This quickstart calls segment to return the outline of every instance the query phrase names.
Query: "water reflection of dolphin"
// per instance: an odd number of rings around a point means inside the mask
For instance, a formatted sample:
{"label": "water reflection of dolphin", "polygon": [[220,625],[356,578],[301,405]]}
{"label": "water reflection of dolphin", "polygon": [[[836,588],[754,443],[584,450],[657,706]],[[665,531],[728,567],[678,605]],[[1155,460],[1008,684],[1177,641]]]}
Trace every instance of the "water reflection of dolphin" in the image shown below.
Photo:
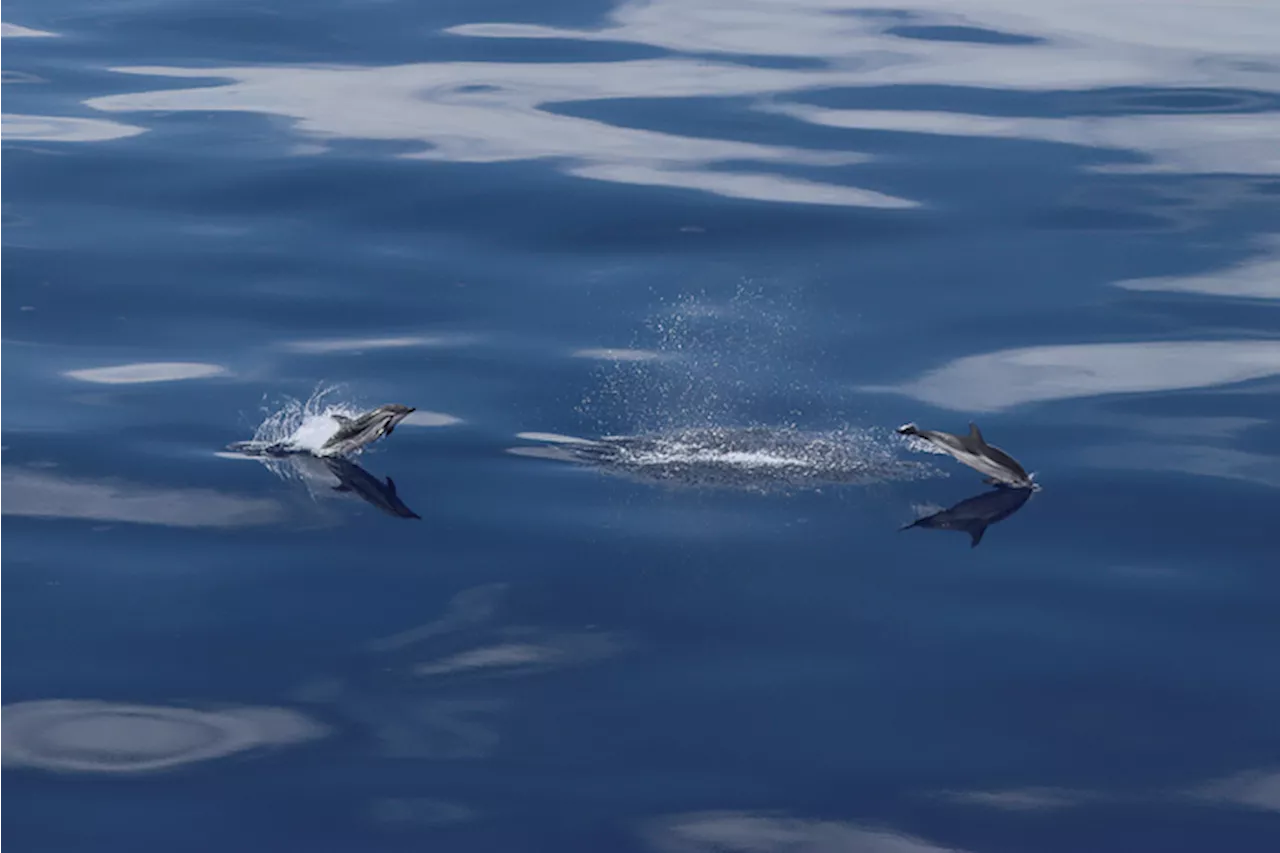
{"label": "water reflection of dolphin", "polygon": [[339,492],[351,492],[387,514],[403,518],[421,519],[421,517],[404,504],[397,494],[394,482],[388,475],[384,484],[365,469],[355,463],[341,457],[326,457],[323,462],[330,472],[339,479],[339,485],[333,489]]}
{"label": "water reflection of dolphin", "polygon": [[1003,520],[1017,512],[1031,496],[1032,490],[1024,488],[998,488],[964,500],[946,509],[921,518],[901,528],[905,530],[916,527],[945,530],[956,530],[966,532],[971,536],[971,549],[979,544],[988,526]]}
{"label": "water reflection of dolphin", "polygon": [[340,456],[318,457],[306,452],[276,450],[259,446],[234,455],[240,458],[251,458],[263,464],[271,473],[284,480],[295,480],[301,482],[315,499],[337,494],[352,495],[361,499],[388,514],[402,518],[421,518],[399,499],[394,481],[389,477],[383,482],[355,462]]}
{"label": "water reflection of dolphin", "polygon": [[970,423],[969,433],[963,436],[937,431],[920,429],[912,422],[897,428],[899,433],[917,438],[950,455],[958,461],[988,476],[985,482],[1023,489],[1035,488],[1032,478],[1019,463],[1003,450],[987,443],[976,424]]}

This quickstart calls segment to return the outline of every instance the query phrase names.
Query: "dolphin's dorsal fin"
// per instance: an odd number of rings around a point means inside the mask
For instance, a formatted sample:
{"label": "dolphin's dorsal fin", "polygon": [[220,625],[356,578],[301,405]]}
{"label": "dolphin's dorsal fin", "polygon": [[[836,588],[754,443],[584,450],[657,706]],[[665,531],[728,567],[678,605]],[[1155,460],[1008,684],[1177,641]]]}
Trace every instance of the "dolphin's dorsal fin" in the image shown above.
{"label": "dolphin's dorsal fin", "polygon": [[969,427],[970,426],[968,438],[975,440],[985,445],[985,441],[976,423],[970,422]]}
{"label": "dolphin's dorsal fin", "polygon": [[396,495],[396,488],[395,484],[393,480],[390,476],[386,476],[386,485],[391,495]]}
{"label": "dolphin's dorsal fin", "polygon": [[355,422],[353,419],[347,416],[339,414],[333,414],[332,418],[338,422],[340,426],[345,427],[350,425]]}

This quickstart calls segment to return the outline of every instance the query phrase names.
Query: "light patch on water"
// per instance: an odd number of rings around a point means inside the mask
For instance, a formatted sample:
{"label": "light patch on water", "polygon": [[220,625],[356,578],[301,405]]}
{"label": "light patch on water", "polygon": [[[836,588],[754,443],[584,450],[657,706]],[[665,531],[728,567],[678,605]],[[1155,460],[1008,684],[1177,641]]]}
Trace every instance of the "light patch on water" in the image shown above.
{"label": "light patch on water", "polygon": [[1010,349],[959,358],[916,379],[898,385],[861,387],[863,391],[897,393],[953,411],[995,412],[1023,404],[1113,394],[1129,394],[1194,389],[1245,382],[1280,375],[1280,341],[1261,339],[1257,340],[1171,341],[1060,345]]}
{"label": "light patch on water", "polygon": [[1188,792],[1189,797],[1209,803],[1231,805],[1272,812],[1280,812],[1280,769],[1269,768],[1242,772],[1204,784]]}
{"label": "light patch on water", "polygon": [[420,410],[415,410],[400,422],[400,426],[442,427],[463,423],[462,419],[446,413]]}
{"label": "light patch on water", "polygon": [[9,704],[4,706],[3,757],[4,765],[67,772],[107,774],[159,772],[263,747],[293,744],[325,736],[329,729],[308,717],[288,709],[276,707],[243,707],[208,711],[172,706],[116,704],[89,700],[52,700]]}
{"label": "light patch on water", "polygon": [[4,114],[0,119],[3,136],[7,140],[62,142],[83,142],[106,141],[131,137],[144,133],[146,129],[111,120],[17,114]]}
{"label": "light patch on water", "polygon": [[938,797],[955,803],[980,806],[1009,811],[1036,812],[1066,809],[1107,799],[1098,792],[1049,787],[1027,787],[1014,789],[996,790],[953,791],[941,792]]}
{"label": "light patch on water", "polygon": [[272,499],[250,497],[207,489],[158,487],[128,482],[70,479],[24,468],[8,466],[3,471],[3,514],[8,515],[44,518],[63,518],[196,528],[221,528],[275,524],[284,516],[281,505]]}
{"label": "light patch on water", "polygon": [[792,817],[776,811],[755,812],[710,811],[677,814],[651,820],[643,825],[642,834],[656,853],[838,853],[964,853],[958,848],[946,847],[881,826],[864,826],[848,822]]}
{"label": "light patch on water", "polygon": [[282,348],[291,352],[308,354],[354,353],[371,350],[407,348],[456,346],[471,342],[470,336],[441,334],[439,335],[422,335],[355,338],[338,338],[294,341],[282,344]]}
{"label": "light patch on water", "polygon": [[662,353],[651,350],[628,348],[585,348],[576,350],[572,353],[572,357],[617,362],[642,362],[659,360],[665,357]]}
{"label": "light patch on water", "polygon": [[1227,269],[1196,275],[1141,278],[1116,282],[1115,286],[1129,290],[1192,293],[1214,296],[1280,300],[1280,235],[1269,235],[1263,243],[1264,253]]}
{"label": "light patch on water", "polygon": [[526,440],[533,441],[541,441],[556,444],[568,444],[591,445],[597,444],[598,442],[591,440],[561,434],[544,432],[520,432],[516,437]]}
{"label": "light patch on water", "polygon": [[4,22],[0,24],[0,37],[7,38],[21,37],[22,38],[36,38],[57,37],[58,34],[50,32],[38,30],[10,23]]}
{"label": "light patch on water", "polygon": [[76,380],[104,384],[133,384],[205,378],[230,374],[227,368],[214,364],[182,362],[162,362],[158,363],[140,363],[66,371],[63,375]]}

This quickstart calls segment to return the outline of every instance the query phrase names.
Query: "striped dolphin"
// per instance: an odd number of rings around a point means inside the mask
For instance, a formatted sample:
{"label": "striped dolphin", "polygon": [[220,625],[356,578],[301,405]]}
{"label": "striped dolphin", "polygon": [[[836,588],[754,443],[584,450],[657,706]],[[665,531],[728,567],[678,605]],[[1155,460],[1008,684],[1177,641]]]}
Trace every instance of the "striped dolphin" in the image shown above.
{"label": "striped dolphin", "polygon": [[322,445],[317,454],[323,456],[342,456],[357,450],[383,437],[390,435],[396,426],[416,409],[398,404],[387,404],[354,418],[337,415],[332,416],[339,424],[337,431]]}
{"label": "striped dolphin", "polygon": [[919,429],[913,422],[897,428],[898,433],[918,438],[950,455],[963,464],[987,475],[985,482],[1020,489],[1036,489],[1032,476],[1014,459],[1006,452],[986,442],[976,424],[970,423],[969,433],[963,436],[937,431]]}

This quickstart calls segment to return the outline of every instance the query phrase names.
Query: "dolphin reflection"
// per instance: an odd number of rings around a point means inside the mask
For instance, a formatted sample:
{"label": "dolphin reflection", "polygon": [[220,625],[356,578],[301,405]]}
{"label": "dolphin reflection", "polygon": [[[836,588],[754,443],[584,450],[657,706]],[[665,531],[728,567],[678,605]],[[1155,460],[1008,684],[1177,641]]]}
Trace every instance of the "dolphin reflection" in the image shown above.
{"label": "dolphin reflection", "polygon": [[387,475],[384,483],[357,464],[345,458],[336,456],[323,458],[324,465],[339,481],[339,486],[332,487],[334,491],[351,493],[361,498],[383,512],[396,517],[418,519],[422,518],[399,499],[394,481]]}
{"label": "dolphin reflection", "polygon": [[956,530],[968,533],[971,538],[971,547],[977,547],[988,527],[1011,516],[1021,508],[1033,493],[1030,489],[1001,487],[963,500],[949,508],[918,519],[899,529],[904,530],[916,527],[944,530]]}
{"label": "dolphin reflection", "polygon": [[401,500],[397,492],[396,485],[390,477],[380,480],[360,465],[342,456],[315,456],[308,453],[278,452],[273,448],[255,448],[248,452],[225,452],[221,455],[233,458],[253,459],[261,463],[273,474],[283,480],[295,480],[301,482],[315,499],[339,495],[350,495],[360,498],[386,514],[401,518],[421,518]]}

